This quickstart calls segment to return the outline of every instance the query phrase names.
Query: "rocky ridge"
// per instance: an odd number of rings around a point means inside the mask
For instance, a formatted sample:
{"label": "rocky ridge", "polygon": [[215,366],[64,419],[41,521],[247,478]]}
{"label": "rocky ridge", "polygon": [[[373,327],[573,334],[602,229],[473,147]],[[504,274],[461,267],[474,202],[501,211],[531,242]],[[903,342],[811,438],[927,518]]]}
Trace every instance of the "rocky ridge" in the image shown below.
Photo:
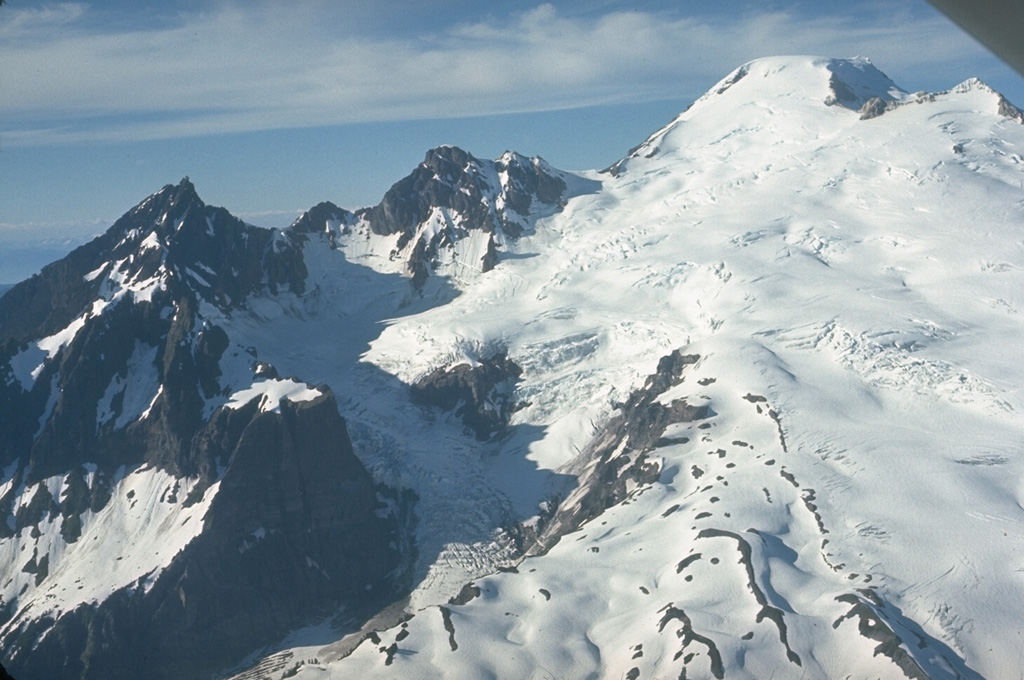
{"label": "rocky ridge", "polygon": [[291,233],[325,233],[333,247],[339,247],[356,260],[368,250],[399,265],[398,270],[411,276],[414,286],[421,288],[433,272],[458,277],[487,272],[495,266],[500,248],[529,232],[537,218],[559,211],[572,194],[568,185],[569,175],[554,168],[538,157],[528,158],[510,151],[493,161],[480,160],[455,146],[443,146],[428,151],[424,160],[412,173],[392,186],[378,205],[349,212],[326,201],[299,217],[290,228]]}

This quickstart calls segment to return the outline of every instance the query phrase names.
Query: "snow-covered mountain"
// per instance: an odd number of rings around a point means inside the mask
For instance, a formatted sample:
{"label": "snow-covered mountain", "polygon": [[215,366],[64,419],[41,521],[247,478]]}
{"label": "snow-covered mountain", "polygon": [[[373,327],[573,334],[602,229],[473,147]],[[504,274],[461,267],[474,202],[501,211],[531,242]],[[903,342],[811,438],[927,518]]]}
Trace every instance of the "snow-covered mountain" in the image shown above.
{"label": "snow-covered mountain", "polygon": [[864,59],[786,57],[746,63],[608,170],[570,174],[513,153],[484,162],[455,147],[436,148],[376,206],[352,212],[321,202],[284,231],[260,229],[202,203],[188,179],[148,197],[100,237],[0,297],[0,486],[4,664],[19,678],[340,678],[357,677],[1016,678],[1024,664],[1024,442],[1021,296],[1024,284],[1024,114],[975,79],[942,93],[906,93]]}

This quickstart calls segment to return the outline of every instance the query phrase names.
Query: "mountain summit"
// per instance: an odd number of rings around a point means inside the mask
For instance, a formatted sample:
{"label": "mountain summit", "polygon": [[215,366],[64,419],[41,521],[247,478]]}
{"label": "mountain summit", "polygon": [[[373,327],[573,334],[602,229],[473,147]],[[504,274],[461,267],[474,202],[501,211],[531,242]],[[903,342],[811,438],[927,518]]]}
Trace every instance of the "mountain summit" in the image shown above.
{"label": "mountain summit", "polygon": [[814,57],[775,57],[755,60],[741,66],[712,88],[695,106],[702,106],[707,100],[724,95],[735,103],[771,102],[775,104],[788,100],[821,102],[827,106],[837,105],[856,111],[873,97],[891,101],[902,99],[907,94],[866,58],[838,59]]}
{"label": "mountain summit", "polygon": [[[345,241],[345,250],[355,257],[385,255],[389,262],[402,264],[396,271],[412,275],[414,285],[421,289],[433,271],[460,279],[490,270],[496,263],[498,250],[529,232],[538,218],[560,211],[569,198],[586,189],[587,183],[578,178],[571,188],[567,183],[571,176],[554,168],[538,157],[527,158],[510,151],[493,161],[482,161],[454,146],[444,146],[430,150],[423,161],[412,173],[392,186],[378,205],[351,213],[325,202],[300,217],[291,227],[292,232],[324,233],[335,247]],[[353,248],[352,241],[362,244]]]}
{"label": "mountain summit", "polygon": [[976,79],[937,93],[904,92],[865,60],[777,57],[744,64],[608,170],[569,173],[513,152],[485,161],[453,146],[434,149],[375,205],[350,212],[324,200],[283,230],[261,229],[202,202],[187,179],[151,195],[99,237],[0,297],[0,406],[0,509],[1,662],[22,680],[116,678],[521,677],[729,677],[1016,678],[1024,663],[1020,571],[1024,368],[1017,349],[1022,334],[1024,115]]}
{"label": "mountain summit", "polygon": [[713,87],[686,110],[609,169],[614,174],[622,173],[635,160],[664,156],[670,159],[687,158],[687,148],[702,148],[721,143],[729,151],[753,144],[745,156],[768,154],[767,147],[779,152],[817,140],[828,140],[862,119],[873,118],[905,105],[952,98],[974,109],[1021,121],[1024,116],[1003,97],[975,79],[966,82],[947,92],[908,94],[866,59],[833,59],[814,57],[772,57],[753,61],[741,66]]}

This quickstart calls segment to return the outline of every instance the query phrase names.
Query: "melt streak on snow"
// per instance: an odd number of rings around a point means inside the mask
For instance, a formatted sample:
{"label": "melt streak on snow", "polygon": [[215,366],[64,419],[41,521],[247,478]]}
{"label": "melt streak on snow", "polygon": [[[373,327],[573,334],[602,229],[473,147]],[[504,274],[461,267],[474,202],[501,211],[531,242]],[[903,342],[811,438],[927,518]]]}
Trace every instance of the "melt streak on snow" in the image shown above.
{"label": "melt streak on snow", "polygon": [[[367,460],[376,474],[423,490],[461,489],[455,505],[421,507],[424,545],[444,526],[469,527],[498,500],[518,516],[529,515],[558,472],[578,469],[574,456],[663,355],[680,346],[703,359],[668,396],[711,405],[713,417],[666,432],[676,442],[656,450],[662,478],[512,572],[488,575],[486,540],[443,545],[411,599],[414,618],[360,645],[304,646],[298,636],[290,653],[316,662],[280,665],[300,678],[444,674],[451,677],[674,677],[718,677],[716,659],[731,677],[906,677],[920,669],[933,677],[1013,678],[1024,664],[1020,602],[1024,600],[1024,516],[1021,326],[1024,127],[999,113],[1000,97],[976,80],[938,95],[906,94],[864,61],[777,58],[744,65],[609,172],[583,174],[601,189],[577,196],[509,248],[497,265],[447,304],[397,317],[369,344],[362,376],[315,375],[369,392],[345,412],[356,437],[394,437],[404,454]],[[513,434],[482,459],[461,449],[443,425],[428,450],[410,429],[425,427],[410,411],[380,413],[372,395],[388,390],[378,371],[410,383],[434,368],[470,360],[499,344],[524,368]],[[899,638],[906,671],[857,629],[882,620]],[[441,606],[473,572],[481,595],[466,604]],[[862,120],[857,108],[874,95],[887,107],[882,115]]]}

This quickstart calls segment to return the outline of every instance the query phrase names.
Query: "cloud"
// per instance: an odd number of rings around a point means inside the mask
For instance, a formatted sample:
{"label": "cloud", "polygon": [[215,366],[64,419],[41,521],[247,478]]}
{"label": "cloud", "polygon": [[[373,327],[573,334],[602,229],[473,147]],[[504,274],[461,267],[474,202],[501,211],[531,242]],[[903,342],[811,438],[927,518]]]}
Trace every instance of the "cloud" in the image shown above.
{"label": "cloud", "polygon": [[70,141],[139,140],[388,120],[445,118],[564,109],[604,104],[694,96],[740,64],[758,56],[792,53],[870,56],[884,71],[894,64],[905,70],[946,63],[952,53],[980,59],[984,51],[937,14],[894,17],[882,7],[868,16],[802,16],[793,12],[756,12],[695,16],[653,11],[612,11],[597,15],[563,13],[550,4],[474,22],[439,22],[417,35],[355,31],[346,20],[350,3],[221,2],[202,12],[165,17],[146,26],[126,26],[79,2],[30,9],[7,7],[0,17],[0,112],[4,144],[25,146]]}
{"label": "cloud", "polygon": [[[110,220],[97,219],[86,219],[43,222],[39,221],[15,223],[11,222],[0,222],[0,241],[4,248],[13,247],[28,247],[63,248],[70,244],[76,245],[105,230],[110,224]],[[59,234],[42,238],[40,234]]]}

